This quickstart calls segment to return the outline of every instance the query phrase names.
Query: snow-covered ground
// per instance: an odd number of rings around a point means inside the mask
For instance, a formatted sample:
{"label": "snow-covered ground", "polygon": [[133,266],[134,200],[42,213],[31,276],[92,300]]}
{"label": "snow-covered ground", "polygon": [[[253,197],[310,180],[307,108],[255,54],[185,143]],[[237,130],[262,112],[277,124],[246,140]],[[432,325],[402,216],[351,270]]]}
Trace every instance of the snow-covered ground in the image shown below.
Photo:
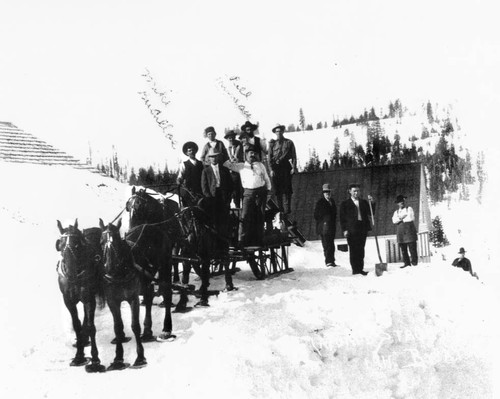
{"label": "snow-covered ground", "polygon": [[[234,280],[240,290],[211,298],[211,307],[173,316],[174,330],[178,337],[175,342],[146,344],[147,368],[88,375],[82,368],[68,367],[74,352],[71,322],[57,285],[55,240],[59,237],[55,219],[61,220],[64,226],[78,218],[80,227],[96,226],[99,218],[110,222],[123,208],[130,188],[111,179],[70,168],[0,163],[4,183],[0,200],[0,223],[2,227],[2,270],[0,295],[2,355],[0,394],[1,398],[72,398],[137,397],[200,398],[494,398],[500,393],[492,377],[499,375],[498,310],[500,281],[496,256],[498,233],[484,227],[492,222],[493,196],[485,196],[481,206],[475,201],[444,204],[434,210],[441,215],[451,245],[436,253],[431,262],[414,268],[401,269],[393,264],[382,277],[376,277],[373,270],[378,260],[373,242],[367,243],[366,270],[373,271],[366,277],[350,275],[347,253],[337,252],[338,269],[325,269],[320,242],[308,242],[304,248],[290,247],[290,264],[294,272],[263,281],[256,281],[247,265],[242,264]],[[112,318],[107,308],[97,312],[98,342],[102,364],[109,365],[114,356]],[[480,279],[476,280],[466,273],[449,266],[460,246],[465,246]],[[131,362],[135,359],[135,346],[132,340],[125,345],[125,360]],[[159,333],[163,309],[154,306],[154,330]],[[213,289],[223,289],[223,276],[212,280]],[[124,304],[126,332],[130,336],[129,311]]]}

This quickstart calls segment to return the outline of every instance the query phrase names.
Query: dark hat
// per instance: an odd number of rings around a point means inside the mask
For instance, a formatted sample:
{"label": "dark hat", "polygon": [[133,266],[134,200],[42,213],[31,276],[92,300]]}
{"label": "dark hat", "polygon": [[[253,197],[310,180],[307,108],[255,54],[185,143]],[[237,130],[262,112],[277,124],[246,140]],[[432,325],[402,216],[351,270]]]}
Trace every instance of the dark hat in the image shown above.
{"label": "dark hat", "polygon": [[247,145],[249,146],[245,146],[244,151],[246,153],[250,151],[252,151],[256,152],[256,150],[255,146],[251,145]]}
{"label": "dark hat", "polygon": [[221,153],[216,149],[212,147],[211,147],[208,152],[207,155],[208,157],[217,156]]}
{"label": "dark hat", "polygon": [[403,195],[398,195],[396,198],[395,203],[399,203],[404,201],[407,197]]}
{"label": "dark hat", "polygon": [[323,184],[322,189],[323,192],[330,192],[331,190],[330,185],[328,183],[324,183],[326,184]]}
{"label": "dark hat", "polygon": [[462,254],[466,253],[465,249],[462,247],[460,248],[458,253],[461,254]]}
{"label": "dark hat", "polygon": [[235,137],[236,136],[236,132],[234,130],[230,130],[226,132],[224,136],[224,138],[227,138],[231,136]]}
{"label": "dark hat", "polygon": [[281,130],[279,131],[284,132],[285,130],[285,126],[283,125],[277,124],[273,129],[272,127],[272,132],[275,133],[276,133],[277,130]]}
{"label": "dark hat", "polygon": [[353,188],[360,188],[360,184],[358,183],[352,183],[348,185],[348,188],[349,190]]}
{"label": "dark hat", "polygon": [[187,150],[188,148],[192,148],[194,149],[194,153],[196,154],[198,150],[198,145],[190,140],[183,145],[182,150],[185,155],[187,155]]}
{"label": "dark hat", "polygon": [[241,126],[241,130],[242,132],[245,131],[246,128],[250,128],[252,132],[256,130],[258,127],[259,126],[255,125],[248,121],[247,121]]}
{"label": "dark hat", "polygon": [[210,132],[216,133],[214,127],[212,126],[208,126],[210,127],[205,128],[204,133],[206,135]]}

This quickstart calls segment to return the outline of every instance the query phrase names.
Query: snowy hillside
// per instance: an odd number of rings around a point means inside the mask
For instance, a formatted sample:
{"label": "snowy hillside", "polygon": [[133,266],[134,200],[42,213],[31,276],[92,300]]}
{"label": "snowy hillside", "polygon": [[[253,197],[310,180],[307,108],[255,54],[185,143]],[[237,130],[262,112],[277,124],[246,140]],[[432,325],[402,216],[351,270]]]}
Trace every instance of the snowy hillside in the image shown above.
{"label": "snowy hillside", "polygon": [[[499,291],[498,263],[495,258],[499,234],[478,234],[477,221],[487,220],[495,196],[486,196],[481,207],[476,202],[445,204],[439,210],[452,245],[434,255],[431,263],[404,269],[392,264],[382,277],[375,277],[373,269],[378,260],[373,242],[367,242],[366,269],[372,272],[366,277],[351,275],[347,253],[337,253],[339,268],[325,269],[320,242],[308,242],[305,248],[291,247],[290,264],[294,272],[264,281],[256,281],[247,265],[243,264],[233,280],[240,290],[211,298],[211,307],[173,316],[174,332],[178,337],[175,342],[145,344],[148,367],[90,375],[81,368],[68,367],[74,353],[71,321],[57,286],[55,241],[58,237],[56,218],[65,226],[78,218],[80,227],[96,226],[99,218],[110,222],[123,208],[130,188],[110,179],[73,168],[10,164],[0,162],[4,185],[0,199],[0,222],[2,226],[2,269],[0,307],[3,320],[0,336],[4,344],[0,396],[4,398],[109,398],[113,397],[218,398],[495,398],[500,393],[492,378],[499,373],[498,315]],[[101,360],[107,367],[114,358],[112,318],[107,308],[97,312],[97,337]],[[466,273],[449,266],[459,246],[465,246],[480,279],[476,280]],[[125,361],[135,360],[135,346],[132,340],[125,345]],[[162,309],[154,307],[154,331],[159,332]],[[130,312],[124,304],[125,332],[130,335]],[[224,288],[223,276],[212,280],[212,289]]]}

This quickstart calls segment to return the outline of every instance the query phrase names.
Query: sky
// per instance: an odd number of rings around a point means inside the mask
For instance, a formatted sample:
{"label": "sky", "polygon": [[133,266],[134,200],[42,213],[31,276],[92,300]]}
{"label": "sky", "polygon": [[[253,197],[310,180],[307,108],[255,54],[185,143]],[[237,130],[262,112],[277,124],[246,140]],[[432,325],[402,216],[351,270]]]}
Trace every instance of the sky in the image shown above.
{"label": "sky", "polygon": [[[221,139],[225,127],[237,127],[245,121],[245,117],[216,82],[220,77],[230,86],[229,77],[237,76],[248,97],[237,95],[254,122],[260,122],[260,134],[271,139],[270,129],[277,123],[298,123],[300,107],[304,112],[306,123],[331,122],[334,116],[357,114],[372,106],[377,110],[397,98],[412,107],[427,101],[461,104],[464,124],[482,119],[484,126],[477,129],[489,133],[487,123],[499,100],[500,35],[497,27],[495,1],[431,1],[405,2],[389,0],[377,1],[195,1],[97,1],[77,2],[53,0],[43,2],[29,1],[3,1],[0,7],[0,121],[9,121],[82,159],[88,156],[90,145],[95,162],[110,156],[112,146],[132,164],[177,163],[183,141],[192,140],[203,143],[203,128],[213,125]],[[167,120],[177,145],[173,147],[149,112],[139,93],[151,87],[141,74],[150,71],[159,90],[166,93],[170,104],[159,107],[162,119]]]}

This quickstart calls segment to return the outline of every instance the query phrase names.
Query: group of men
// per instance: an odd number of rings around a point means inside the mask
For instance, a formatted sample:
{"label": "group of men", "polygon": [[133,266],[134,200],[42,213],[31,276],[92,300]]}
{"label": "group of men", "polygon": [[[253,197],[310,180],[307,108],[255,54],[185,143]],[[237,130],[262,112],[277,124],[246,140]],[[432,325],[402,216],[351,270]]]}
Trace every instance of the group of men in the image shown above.
{"label": "group of men", "polygon": [[247,121],[241,127],[239,138],[234,130],[226,132],[224,138],[228,141],[228,146],[216,138],[216,131],[212,126],[205,128],[204,135],[208,140],[201,151],[200,160],[195,157],[199,146],[191,141],[184,144],[183,152],[188,158],[181,166],[178,180],[185,189],[182,195],[182,201],[185,206],[201,204],[210,216],[217,230],[223,235],[228,234],[230,206],[232,200],[236,208],[241,208],[238,245],[242,247],[262,245],[264,233],[264,219],[266,203],[273,190],[280,212],[291,213],[292,183],[292,176],[296,171],[296,153],[294,144],[291,140],[284,138],[285,126],[277,125],[272,130],[277,139],[270,140],[267,148],[259,137],[254,134],[259,127]]}
{"label": "group of men", "polygon": [[[365,243],[368,233],[371,229],[370,215],[375,205],[371,195],[367,195],[368,201],[361,198],[360,185],[353,183],[348,186],[349,198],[341,203],[339,211],[340,224],[343,235],[347,240],[349,251],[350,264],[352,269],[352,273],[365,276],[369,273],[364,270]],[[314,211],[314,217],[316,221],[316,232],[321,238],[324,253],[325,261],[327,267],[336,267],[335,258],[335,248],[334,241],[336,232],[337,208],[335,202],[331,196],[332,192],[331,188],[329,184],[324,184],[322,188],[322,197],[317,201]]]}

